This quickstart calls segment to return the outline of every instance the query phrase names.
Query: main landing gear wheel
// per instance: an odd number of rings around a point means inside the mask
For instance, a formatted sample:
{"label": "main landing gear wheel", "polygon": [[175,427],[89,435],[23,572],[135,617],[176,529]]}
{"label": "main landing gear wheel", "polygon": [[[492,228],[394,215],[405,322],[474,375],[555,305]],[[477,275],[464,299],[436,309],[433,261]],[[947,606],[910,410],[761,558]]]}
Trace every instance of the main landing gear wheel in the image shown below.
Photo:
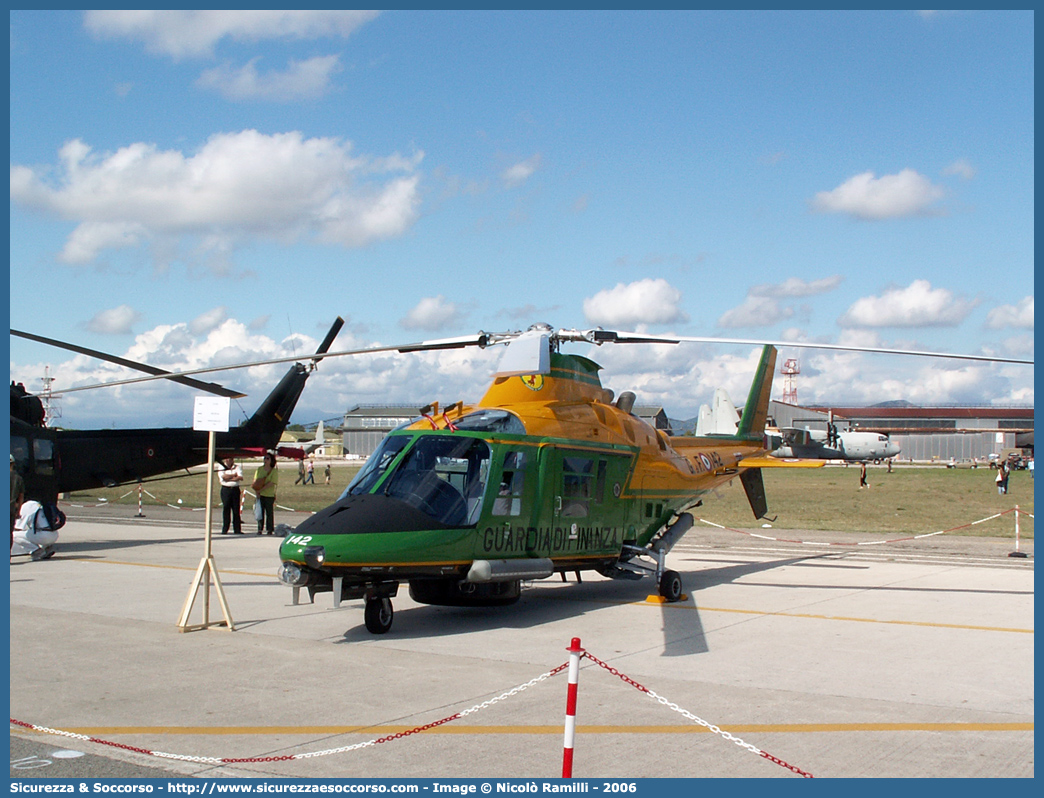
{"label": "main landing gear wheel", "polygon": [[660,594],[666,601],[671,603],[679,601],[682,595],[683,588],[680,575],[676,571],[670,570],[665,570],[661,578],[659,584],[659,590]]}
{"label": "main landing gear wheel", "polygon": [[388,632],[392,626],[393,616],[392,602],[389,598],[369,597],[365,601],[364,619],[367,630],[374,634],[383,634]]}

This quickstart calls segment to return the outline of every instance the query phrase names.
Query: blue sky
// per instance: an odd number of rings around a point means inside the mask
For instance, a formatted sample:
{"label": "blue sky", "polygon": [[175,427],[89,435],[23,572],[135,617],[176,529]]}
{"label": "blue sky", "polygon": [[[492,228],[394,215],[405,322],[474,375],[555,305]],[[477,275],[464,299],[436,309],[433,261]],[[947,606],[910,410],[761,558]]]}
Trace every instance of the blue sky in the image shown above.
{"label": "blue sky", "polygon": [[[669,334],[815,341],[1033,357],[1033,15],[1028,12],[130,12],[11,12],[11,326],[173,369],[279,356],[313,349],[335,316],[348,320],[335,350],[525,327],[535,322]],[[1033,403],[1033,368],[783,349],[800,360],[798,402]],[[311,422],[364,402],[478,400],[497,359],[494,350],[413,356],[373,356],[322,363],[294,418]],[[684,419],[721,384],[741,403],[757,358],[751,347],[687,345],[597,349],[605,384]],[[192,392],[164,383],[65,396],[62,424],[117,426],[190,421]],[[116,367],[11,339],[11,377],[37,388],[47,365],[59,388],[125,376]],[[250,394],[233,414],[250,413],[284,368],[222,373],[213,378]]]}

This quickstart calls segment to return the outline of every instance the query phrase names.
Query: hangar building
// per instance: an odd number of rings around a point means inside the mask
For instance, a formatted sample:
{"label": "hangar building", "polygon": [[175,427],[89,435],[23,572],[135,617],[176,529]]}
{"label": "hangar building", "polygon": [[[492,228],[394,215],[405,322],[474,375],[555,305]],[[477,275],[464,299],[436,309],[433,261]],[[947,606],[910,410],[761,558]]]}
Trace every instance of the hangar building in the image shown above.
{"label": "hangar building", "polygon": [[781,428],[789,426],[814,429],[825,429],[830,413],[840,429],[887,433],[901,448],[901,459],[912,459],[917,461],[985,459],[1006,449],[1022,448],[1033,452],[1033,406],[996,407],[949,406],[919,407],[906,402],[890,402],[868,407],[836,406],[805,407],[772,401],[769,414]]}

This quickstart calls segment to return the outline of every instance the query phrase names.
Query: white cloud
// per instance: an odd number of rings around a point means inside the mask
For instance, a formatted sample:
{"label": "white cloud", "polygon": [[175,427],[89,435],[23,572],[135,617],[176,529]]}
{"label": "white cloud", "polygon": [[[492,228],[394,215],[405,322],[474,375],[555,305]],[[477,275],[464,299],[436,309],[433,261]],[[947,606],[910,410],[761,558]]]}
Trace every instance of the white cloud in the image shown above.
{"label": "white cloud", "polygon": [[856,301],[837,321],[843,327],[924,327],[955,326],[961,323],[977,305],[977,301],[964,299],[943,288],[933,289],[927,280],[915,280],[909,287],[889,289],[879,296],[864,297]]}
{"label": "white cloud", "polygon": [[930,214],[933,205],[945,195],[944,189],[934,185],[925,177],[910,169],[905,169],[895,175],[887,175],[877,178],[869,171],[852,177],[833,191],[818,192],[812,202],[813,210],[825,213],[841,213],[867,220],[878,220]]}
{"label": "white cloud", "polygon": [[537,170],[540,167],[542,159],[539,153],[526,160],[513,165],[504,171],[501,176],[504,183],[508,188],[513,188],[519,186],[531,177]]}
{"label": "white cloud", "polygon": [[723,313],[717,322],[718,326],[724,328],[738,328],[771,326],[792,316],[794,312],[792,308],[782,306],[774,299],[769,297],[748,295],[742,304]]}
{"label": "white cloud", "polygon": [[329,37],[345,38],[378,15],[378,11],[300,10],[92,10],[84,13],[84,25],[89,32],[99,38],[123,38],[143,41],[148,51],[177,58],[209,56],[219,41],[226,38],[238,41],[252,42],[274,39],[313,39]]}
{"label": "white cloud", "polygon": [[188,324],[189,331],[194,335],[198,335],[210,332],[228,320],[227,309],[223,306],[219,306],[196,317],[193,321]]}
{"label": "white cloud", "polygon": [[976,174],[976,170],[972,164],[966,159],[959,159],[946,167],[942,172],[947,175],[955,175],[963,178],[969,180],[974,178]]}
{"label": "white cloud", "polygon": [[462,320],[463,315],[457,306],[441,295],[433,297],[423,298],[399,323],[405,329],[412,330],[437,331],[453,325]]}
{"label": "white cloud", "polygon": [[122,305],[115,308],[101,311],[88,321],[85,326],[88,331],[95,333],[120,335],[130,333],[132,327],[141,317],[140,313],[128,305]]}
{"label": "white cloud", "polygon": [[341,69],[339,56],[319,56],[305,61],[291,61],[286,71],[272,71],[262,74],[257,69],[258,58],[253,59],[244,66],[237,68],[228,63],[203,72],[197,82],[198,86],[216,91],[227,99],[236,101],[254,100],[287,101],[322,97],[330,90],[330,77]]}
{"label": "white cloud", "polygon": [[1030,329],[1034,329],[1034,296],[1027,296],[1016,305],[1003,305],[995,308],[989,312],[986,324],[990,329],[998,329],[1010,327]]}
{"label": "white cloud", "polygon": [[215,135],[193,154],[158,149],[154,144],[134,143],[110,154],[96,154],[80,140],[69,141],[60,151],[60,168],[50,170],[11,165],[11,201],[78,222],[61,255],[69,263],[91,262],[103,249],[134,245],[163,236],[222,236],[233,238],[261,236],[285,242],[309,238],[353,248],[403,234],[417,218],[420,200],[417,170],[424,153],[408,158],[397,154],[384,158],[352,155],[352,143],[334,138],[304,138],[300,132],[266,135],[253,130]]}
{"label": "white cloud", "polygon": [[[921,403],[1022,404],[1033,402],[1033,368],[985,364],[965,365],[914,358],[800,350],[801,373],[797,379],[798,400],[803,403],[864,404],[899,398]],[[325,359],[311,377],[291,420],[305,423],[336,415],[357,404],[428,402],[432,400],[477,402],[485,392],[503,349],[491,347],[411,354],[383,353]],[[663,406],[673,418],[693,418],[700,404],[709,402],[716,387],[724,387],[737,405],[744,403],[761,351],[761,347],[693,344],[675,345],[569,346],[567,351],[587,355],[603,365],[602,383],[616,392],[635,390],[639,404]],[[122,357],[174,371],[249,362],[296,353],[305,360],[319,340],[301,334],[277,341],[234,319],[227,319],[208,331],[193,332],[191,323],[160,325],[137,336]],[[63,418],[71,427],[188,425],[192,423],[192,390],[164,381],[64,395]],[[288,369],[287,363],[213,374],[205,378],[249,394],[233,404],[233,424],[253,411]],[[66,362],[49,364],[58,389],[138,376],[110,363],[78,355]],[[910,342],[882,341],[875,330],[844,331],[838,343],[905,347]],[[11,380],[37,385],[47,363],[11,363]],[[368,341],[343,328],[334,349],[360,349],[394,342]],[[783,381],[777,375],[772,396],[781,396]],[[1032,337],[1024,343],[1032,353]]]}
{"label": "white cloud", "polygon": [[679,307],[682,296],[680,291],[661,278],[648,278],[628,284],[618,283],[614,288],[603,290],[583,301],[583,311],[588,324],[616,327],[632,326],[642,324],[666,324],[687,319]]}
{"label": "white cloud", "polygon": [[752,287],[748,292],[749,296],[758,297],[806,297],[829,292],[836,289],[843,280],[841,275],[833,276],[807,282],[798,278],[790,278],[779,284],[763,284]]}

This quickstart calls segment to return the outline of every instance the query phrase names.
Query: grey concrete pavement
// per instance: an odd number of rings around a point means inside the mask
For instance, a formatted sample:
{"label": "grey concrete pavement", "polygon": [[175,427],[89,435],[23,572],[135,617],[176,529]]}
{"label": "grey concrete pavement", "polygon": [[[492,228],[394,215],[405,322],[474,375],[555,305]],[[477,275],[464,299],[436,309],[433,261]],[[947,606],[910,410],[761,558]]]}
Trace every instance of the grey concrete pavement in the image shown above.
{"label": "grey concrete pavement", "polygon": [[[588,659],[581,671],[574,774],[595,777],[789,776],[794,774],[695,724],[682,709],[816,776],[1033,776],[1033,561],[1009,559],[1007,541],[932,539],[864,550],[757,540],[720,530],[695,528],[667,559],[682,575],[688,598],[673,606],[647,601],[652,583],[613,582],[585,573],[583,582],[538,581],[515,606],[491,609],[430,607],[416,604],[400,589],[392,632],[375,638],[363,626],[361,601],[333,609],[330,593],[296,607],[276,578],[278,538],[250,536],[214,536],[214,555],[236,628],[180,633],[175,625],[203,553],[202,520],[90,521],[75,517],[62,532],[58,556],[47,561],[11,560],[11,715],[19,721],[188,757],[259,759],[338,749],[424,725],[487,702],[565,662],[570,638],[577,637],[596,658],[663,697],[659,702]],[[163,759],[12,728],[19,743],[80,749],[89,755],[61,761],[67,775],[92,776],[107,762],[188,776],[228,777],[555,776],[560,772],[566,682],[560,674],[437,729],[357,750],[295,760],[221,764]],[[223,618],[212,594],[210,619]],[[48,773],[18,770],[20,778]],[[202,618],[198,599],[191,620]]]}

